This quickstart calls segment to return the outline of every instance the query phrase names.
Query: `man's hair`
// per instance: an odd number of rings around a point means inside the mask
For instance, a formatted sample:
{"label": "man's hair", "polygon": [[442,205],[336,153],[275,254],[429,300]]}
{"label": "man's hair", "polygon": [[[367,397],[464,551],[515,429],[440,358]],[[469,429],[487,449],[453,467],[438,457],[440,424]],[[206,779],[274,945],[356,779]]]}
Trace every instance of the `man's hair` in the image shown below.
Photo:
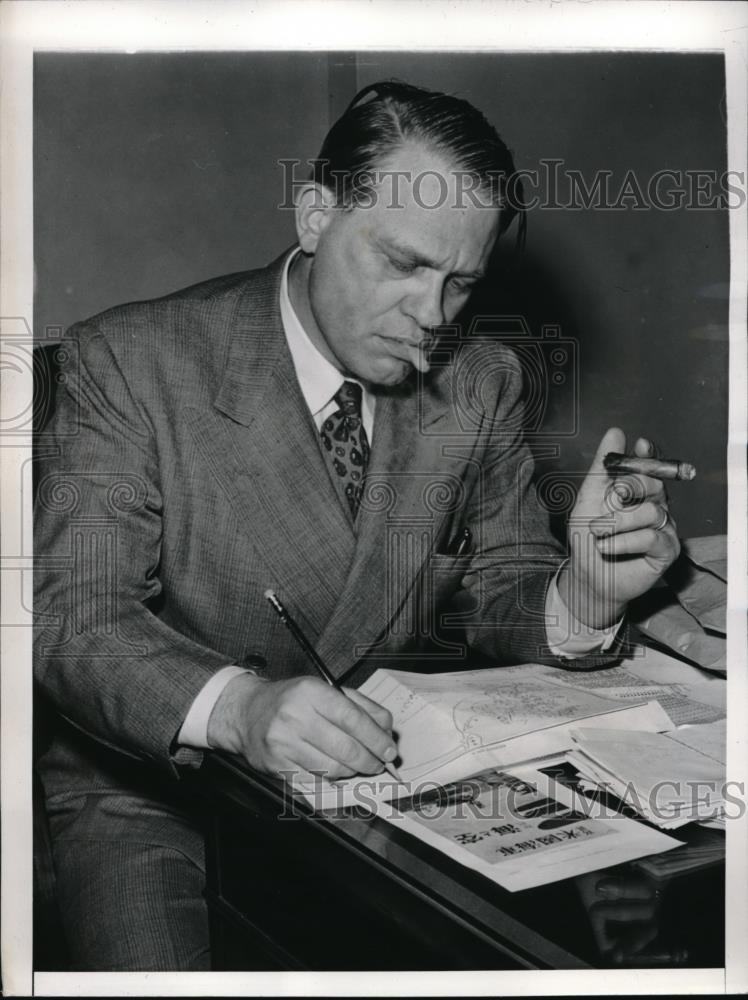
{"label": "man's hair", "polygon": [[353,208],[370,190],[382,161],[409,140],[418,141],[450,161],[451,167],[473,177],[471,188],[481,194],[480,202],[500,208],[500,233],[504,233],[516,215],[520,217],[520,240],[524,237],[525,220],[521,183],[516,174],[512,154],[485,116],[468,102],[453,96],[395,81],[385,81],[372,84],[360,90],[327,134],[313,169],[312,179],[333,191],[339,204]]}

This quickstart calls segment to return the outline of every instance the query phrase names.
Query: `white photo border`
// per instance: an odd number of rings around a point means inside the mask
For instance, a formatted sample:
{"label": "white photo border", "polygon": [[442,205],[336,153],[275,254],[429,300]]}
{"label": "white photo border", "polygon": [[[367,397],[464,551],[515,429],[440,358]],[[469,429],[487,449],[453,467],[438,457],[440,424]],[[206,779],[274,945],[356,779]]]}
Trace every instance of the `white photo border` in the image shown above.
{"label": "white photo border", "polygon": [[[711,51],[724,53],[726,65],[729,170],[746,173],[746,70],[748,50],[748,4],[743,2],[660,2],[656,0],[597,0],[542,3],[519,0],[378,0],[377,4],[352,0],[180,0],[119,0],[17,0],[0,7],[2,134],[0,196],[1,237],[0,336],[12,337],[25,320],[33,330],[32,62],[34,51],[299,50],[555,51]],[[343,973],[198,973],[160,974],[36,973],[31,968],[32,866],[31,769],[31,703],[30,552],[2,561],[2,676],[0,733],[2,756],[2,974],[5,994],[86,996],[189,995],[553,995],[738,992],[748,989],[745,943],[748,933],[748,815],[727,824],[727,885],[734,887],[728,914],[725,969],[587,972],[366,973],[365,978]],[[733,781],[746,776],[748,687],[746,515],[746,429],[748,425],[748,381],[746,377],[746,254],[748,219],[745,205],[730,212],[730,396],[728,466],[728,533],[730,548],[728,595],[728,661],[736,666],[728,676],[728,773]],[[30,538],[30,510],[21,509],[21,480],[30,459],[31,440],[0,449],[0,537],[5,545],[22,524],[23,538]],[[2,417],[19,412],[31,402],[31,371],[24,377],[3,378]]]}

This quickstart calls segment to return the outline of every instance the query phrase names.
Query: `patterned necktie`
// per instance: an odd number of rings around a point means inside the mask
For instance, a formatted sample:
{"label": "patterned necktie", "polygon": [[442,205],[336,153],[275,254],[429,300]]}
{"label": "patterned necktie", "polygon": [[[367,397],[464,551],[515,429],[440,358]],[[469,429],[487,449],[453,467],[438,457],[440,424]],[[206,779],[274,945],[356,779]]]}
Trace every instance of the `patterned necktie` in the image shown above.
{"label": "patterned necktie", "polygon": [[332,468],[334,480],[342,490],[354,519],[358,511],[363,489],[363,483],[369,456],[369,446],[361,414],[362,388],[357,384],[346,380],[333,398],[339,408],[325,420],[320,431],[323,446]]}

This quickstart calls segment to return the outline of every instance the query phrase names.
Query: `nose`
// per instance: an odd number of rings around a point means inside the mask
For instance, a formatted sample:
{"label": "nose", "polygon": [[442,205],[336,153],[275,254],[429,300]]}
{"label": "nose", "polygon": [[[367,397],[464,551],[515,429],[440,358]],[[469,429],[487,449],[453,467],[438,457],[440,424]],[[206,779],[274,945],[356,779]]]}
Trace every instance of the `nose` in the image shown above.
{"label": "nose", "polygon": [[445,320],[443,308],[443,282],[440,275],[435,273],[421,276],[418,285],[411,291],[404,304],[406,314],[412,318],[424,332],[428,332],[432,328],[442,325]]}

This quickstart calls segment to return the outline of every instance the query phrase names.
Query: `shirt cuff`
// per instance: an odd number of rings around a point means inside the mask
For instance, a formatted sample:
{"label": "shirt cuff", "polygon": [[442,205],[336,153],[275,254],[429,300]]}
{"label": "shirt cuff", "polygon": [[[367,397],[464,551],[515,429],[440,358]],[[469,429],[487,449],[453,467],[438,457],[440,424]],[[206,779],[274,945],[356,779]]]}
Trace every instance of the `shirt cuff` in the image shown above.
{"label": "shirt cuff", "polygon": [[591,653],[604,652],[610,648],[623,621],[623,617],[611,627],[604,629],[596,629],[586,625],[578,620],[567,607],[560,595],[557,584],[558,572],[548,588],[545,607],[547,643],[552,653],[562,658],[575,659]]}
{"label": "shirt cuff", "polygon": [[233,665],[229,665],[217,671],[207,682],[197,695],[190,708],[178,733],[177,742],[180,746],[185,746],[200,749],[210,749],[207,738],[208,723],[212,711],[220,695],[228,683],[235,677],[245,673],[252,673],[253,671]]}

